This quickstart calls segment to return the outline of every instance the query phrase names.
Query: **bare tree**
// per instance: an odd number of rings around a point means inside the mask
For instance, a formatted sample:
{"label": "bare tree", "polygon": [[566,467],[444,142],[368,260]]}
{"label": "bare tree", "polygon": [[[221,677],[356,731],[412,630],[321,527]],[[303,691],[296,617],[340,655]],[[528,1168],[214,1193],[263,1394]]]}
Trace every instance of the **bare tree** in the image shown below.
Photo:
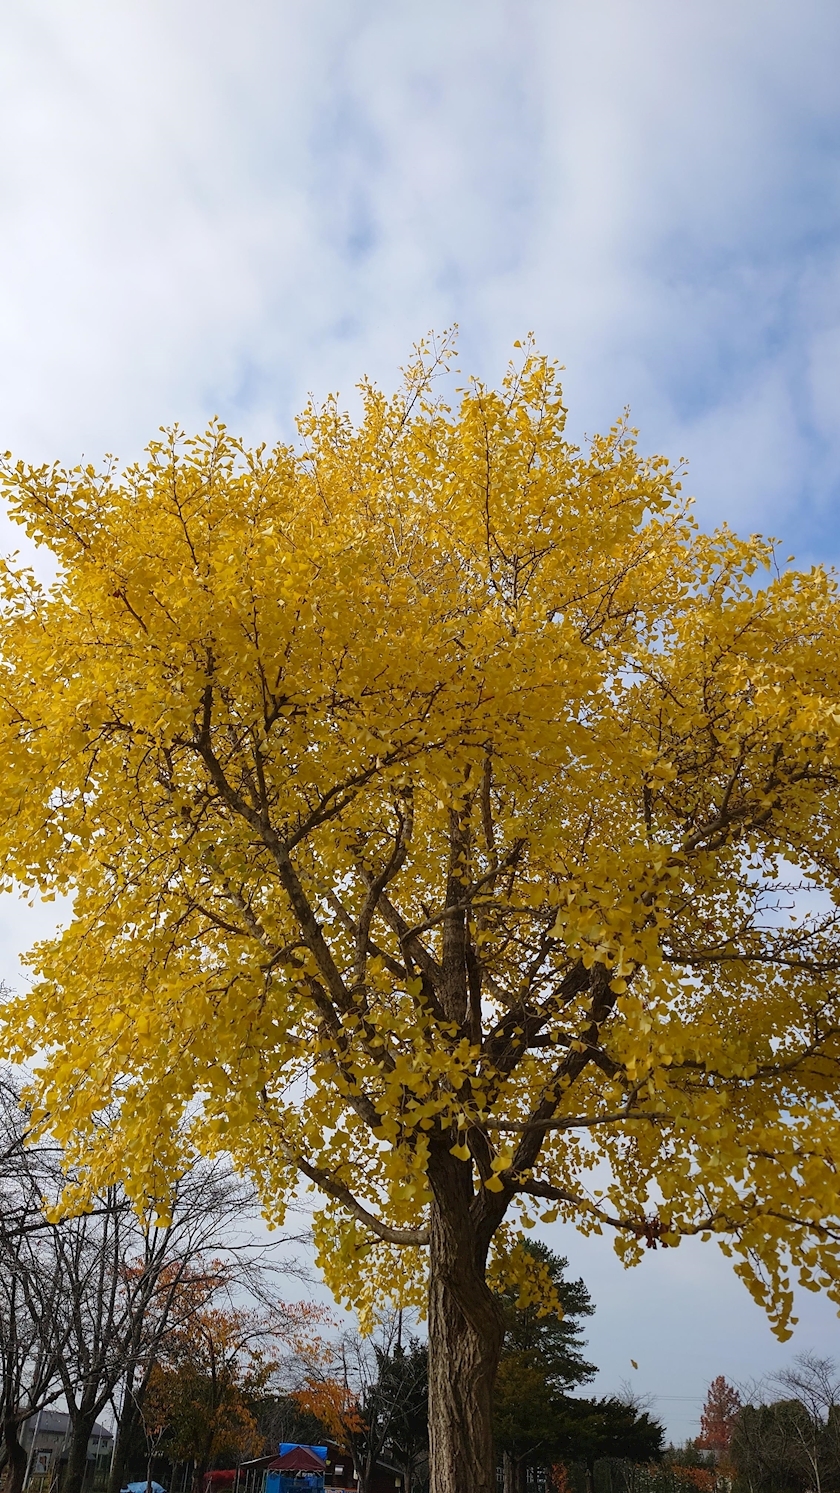
{"label": "bare tree", "polygon": [[784,1420],[787,1436],[813,1480],[814,1493],[821,1493],[831,1461],[836,1459],[837,1447],[831,1445],[836,1427],[836,1411],[840,1403],[840,1383],[834,1361],[807,1352],[797,1355],[793,1366],[776,1375],[774,1381],[792,1410]]}
{"label": "bare tree", "polygon": [[791,1366],[768,1380],[740,1388],[742,1404],[735,1417],[729,1452],[741,1485],[750,1493],[778,1493],[782,1489],[795,1493],[823,1493],[827,1487],[836,1488],[840,1469],[840,1383],[833,1361],[808,1352],[798,1355]]}
{"label": "bare tree", "polygon": [[291,1262],[278,1263],[276,1246],[260,1245],[248,1227],[258,1211],[252,1188],[221,1162],[199,1161],[182,1175],[168,1201],[166,1222],[136,1211],[120,1187],[113,1187],[89,1200],[86,1213],[55,1218],[49,1207],[67,1181],[59,1151],[44,1138],[33,1138],[15,1077],[0,1071],[0,1404],[4,1459],[11,1473],[7,1493],[21,1493],[28,1459],[21,1443],[22,1423],[60,1396],[70,1412],[70,1437],[62,1493],[80,1493],[87,1465],[87,1447],[96,1419],[110,1403],[119,1421],[108,1489],[116,1493],[122,1482],[128,1445],[141,1418],[144,1395],[163,1342],[205,1291],[209,1295],[223,1287],[263,1306],[276,1299],[274,1276],[300,1270]]}
{"label": "bare tree", "polygon": [[44,1145],[27,1149],[29,1117],[20,1103],[19,1086],[10,1070],[0,1070],[0,1426],[2,1430],[1,1465],[7,1468],[6,1493],[22,1493],[28,1459],[21,1438],[23,1424],[61,1394],[59,1363],[66,1344],[60,1307],[64,1285],[57,1262],[44,1260],[42,1248],[47,1225],[42,1206],[43,1196],[54,1181],[59,1167],[56,1149]]}
{"label": "bare tree", "polygon": [[323,1424],[331,1436],[349,1448],[357,1471],[360,1493],[373,1486],[377,1461],[386,1456],[395,1458],[403,1471],[409,1493],[412,1475],[427,1443],[428,1365],[426,1347],[411,1337],[406,1347],[402,1341],[402,1314],[395,1311],[382,1313],[377,1333],[371,1338],[350,1331],[331,1343],[318,1342],[312,1355],[301,1355],[301,1378],[294,1398]]}
{"label": "bare tree", "polygon": [[111,1189],[97,1199],[94,1210],[52,1228],[49,1240],[65,1284],[67,1323],[66,1345],[58,1367],[71,1421],[70,1455],[61,1493],[80,1493],[86,1464],[87,1446],[96,1418],[109,1402],[117,1409],[118,1431],[108,1491],[120,1488],[130,1437],[141,1419],[143,1404],[152,1371],[168,1335],[176,1331],[203,1291],[210,1295],[224,1285],[231,1291],[267,1300],[271,1295],[269,1283],[280,1268],[253,1239],[242,1238],[242,1221],[255,1211],[252,1189],[222,1164],[200,1162],[181,1178],[171,1203],[168,1223],[157,1225],[136,1213],[120,1189]]}
{"label": "bare tree", "polygon": [[217,1294],[220,1288],[263,1302],[272,1298],[271,1284],[277,1273],[288,1274],[294,1265],[277,1266],[269,1250],[259,1246],[243,1227],[257,1211],[252,1189],[223,1165],[200,1162],[180,1179],[172,1205],[170,1222],[163,1228],[142,1230],[136,1255],[129,1261],[123,1296],[125,1312],[125,1336],[122,1365],[110,1395],[119,1425],[107,1493],[118,1493],[124,1474],[128,1448],[136,1429],[141,1425],[143,1406],[149,1382],[165,1340],[183,1324],[185,1313],[191,1313],[201,1301]]}

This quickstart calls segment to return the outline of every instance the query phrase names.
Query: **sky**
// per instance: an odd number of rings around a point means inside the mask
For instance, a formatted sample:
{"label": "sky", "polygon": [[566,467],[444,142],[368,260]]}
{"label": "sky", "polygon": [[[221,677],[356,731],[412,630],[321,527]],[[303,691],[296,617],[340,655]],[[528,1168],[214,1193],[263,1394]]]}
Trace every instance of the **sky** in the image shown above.
{"label": "sky", "polygon": [[[199,428],[215,413],[249,440],[289,438],[306,395],[340,391],[352,407],[354,383],[365,373],[391,388],[416,339],[458,323],[463,373],[497,381],[517,339],[532,330],[541,349],[562,362],[571,434],[581,440],[629,410],[643,449],[685,459],[700,522],[776,534],[802,564],[840,558],[840,9],[834,0],[515,0],[141,0],[3,0],[0,26],[0,447],[28,460],[135,459],[162,424]],[[716,1373],[747,1381],[807,1347],[840,1357],[839,1325],[828,1303],[808,1297],[793,1345],[777,1348],[758,1310],[712,1246],[652,1253],[635,1273],[623,1273],[604,1242],[552,1233],[599,1306],[588,1335],[602,1393],[630,1378],[678,1437],[694,1434],[706,1385]],[[17,954],[54,914],[6,900],[0,908],[0,974],[18,983]],[[21,547],[22,535],[0,516],[0,549]]]}

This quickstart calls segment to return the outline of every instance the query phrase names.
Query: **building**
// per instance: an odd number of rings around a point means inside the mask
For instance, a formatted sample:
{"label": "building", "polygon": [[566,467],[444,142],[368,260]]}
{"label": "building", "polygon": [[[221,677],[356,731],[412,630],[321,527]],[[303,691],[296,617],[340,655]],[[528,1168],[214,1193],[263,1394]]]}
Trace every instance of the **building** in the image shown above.
{"label": "building", "polygon": [[[68,1460],[71,1431],[70,1416],[65,1412],[43,1409],[24,1423],[21,1432],[21,1443],[28,1454],[29,1484],[49,1486]],[[113,1445],[113,1432],[96,1422],[88,1443],[87,1453],[88,1467],[87,1476],[91,1482],[98,1472],[106,1470],[109,1464]]]}
{"label": "building", "polygon": [[[333,1441],[316,1446],[281,1443],[276,1454],[241,1464],[231,1493],[355,1493],[359,1485],[351,1453]],[[371,1493],[399,1493],[405,1484],[401,1470],[384,1462],[376,1462],[371,1483]],[[208,1483],[221,1475],[208,1473]],[[221,1484],[219,1489],[212,1489],[212,1493],[221,1493]]]}

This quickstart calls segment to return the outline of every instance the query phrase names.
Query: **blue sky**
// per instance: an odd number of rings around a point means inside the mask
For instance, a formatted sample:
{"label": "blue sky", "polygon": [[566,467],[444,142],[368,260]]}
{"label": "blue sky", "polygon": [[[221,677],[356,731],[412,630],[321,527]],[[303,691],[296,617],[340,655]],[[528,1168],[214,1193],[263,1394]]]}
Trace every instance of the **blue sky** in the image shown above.
{"label": "blue sky", "polygon": [[[775,533],[803,562],[840,557],[840,10],[834,0],[516,0],[235,0],[4,0],[0,31],[0,445],[28,458],[135,457],[161,424],[199,425],[216,412],[250,439],[287,435],[307,392],[346,391],[364,371],[389,386],[418,336],[459,323],[462,370],[497,379],[514,339],[533,329],[541,348],[563,361],[572,433],[606,427],[628,404],[644,448],[686,458],[701,521]],[[605,1391],[625,1377],[664,1397],[656,1405],[679,1436],[692,1430],[707,1381],[718,1372],[746,1379],[783,1361],[757,1311],[712,1248],[657,1255],[626,1276],[601,1246],[564,1242],[599,1303],[590,1339]],[[837,1321],[826,1303],[808,1301],[806,1324],[792,1346],[840,1353]],[[15,950],[44,920],[6,904],[0,966],[14,979]],[[0,544],[18,544],[18,533],[0,525]]]}

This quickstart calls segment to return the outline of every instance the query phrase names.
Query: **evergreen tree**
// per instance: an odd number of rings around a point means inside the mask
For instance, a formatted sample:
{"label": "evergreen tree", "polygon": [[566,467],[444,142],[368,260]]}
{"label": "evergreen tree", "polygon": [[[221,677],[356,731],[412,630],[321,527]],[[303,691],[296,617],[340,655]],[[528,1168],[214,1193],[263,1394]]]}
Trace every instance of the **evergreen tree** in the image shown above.
{"label": "evergreen tree", "polygon": [[591,1379],[597,1369],[583,1358],[582,1330],[577,1320],[595,1311],[583,1279],[568,1281],[564,1275],[568,1262],[539,1240],[528,1240],[520,1247],[547,1273],[563,1315],[547,1311],[534,1303],[520,1305],[517,1290],[511,1287],[500,1293],[506,1335],[496,1383],[494,1402],[494,1435],[497,1452],[502,1453],[507,1491],[523,1485],[528,1463],[541,1452],[544,1460],[557,1437],[564,1415],[564,1395],[572,1388]]}
{"label": "evergreen tree", "polygon": [[595,1308],[583,1279],[567,1281],[564,1274],[569,1260],[558,1255],[540,1240],[526,1239],[521,1246],[523,1252],[544,1267],[562,1309],[562,1316],[534,1303],[520,1305],[516,1288],[509,1287],[500,1293],[505,1327],[503,1359],[518,1355],[540,1364],[546,1383],[553,1392],[562,1393],[590,1380],[597,1371],[596,1366],[584,1360],[582,1351],[584,1344],[579,1318],[593,1315]]}
{"label": "evergreen tree", "polygon": [[592,1400],[566,1398],[563,1425],[558,1427],[557,1451],[565,1461],[583,1463],[586,1470],[587,1493],[595,1493],[595,1464],[604,1458],[624,1459],[633,1463],[647,1463],[659,1460],[662,1456],[664,1435],[662,1426],[636,1407],[612,1397]]}
{"label": "evergreen tree", "polygon": [[398,1341],[389,1352],[380,1346],[376,1350],[379,1372],[374,1401],[384,1432],[384,1448],[387,1456],[403,1471],[406,1493],[415,1493],[422,1480],[422,1472],[428,1456],[428,1346],[412,1336],[406,1349]]}

